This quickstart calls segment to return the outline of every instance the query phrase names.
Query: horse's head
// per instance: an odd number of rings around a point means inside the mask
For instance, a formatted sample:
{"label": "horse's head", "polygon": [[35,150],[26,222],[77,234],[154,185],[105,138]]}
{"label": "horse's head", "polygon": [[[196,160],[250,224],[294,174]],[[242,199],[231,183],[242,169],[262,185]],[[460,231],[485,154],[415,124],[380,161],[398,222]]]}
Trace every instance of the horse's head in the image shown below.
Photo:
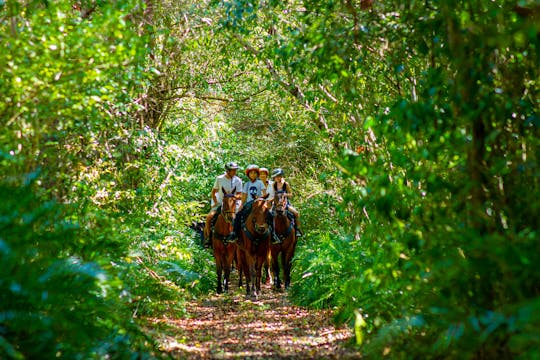
{"label": "horse's head", "polygon": [[236,214],[237,201],[235,193],[236,193],[236,188],[233,189],[231,193],[227,193],[222,187],[222,189],[224,196],[222,206],[221,214],[227,223],[231,223],[234,221]]}
{"label": "horse's head", "polygon": [[266,198],[259,198],[253,201],[251,214],[254,230],[259,234],[265,234],[268,230],[269,226],[267,220],[269,210]]}
{"label": "horse's head", "polygon": [[285,214],[285,212],[287,208],[287,198],[285,194],[280,192],[279,192],[275,194],[274,199],[274,207],[277,213],[281,215]]}

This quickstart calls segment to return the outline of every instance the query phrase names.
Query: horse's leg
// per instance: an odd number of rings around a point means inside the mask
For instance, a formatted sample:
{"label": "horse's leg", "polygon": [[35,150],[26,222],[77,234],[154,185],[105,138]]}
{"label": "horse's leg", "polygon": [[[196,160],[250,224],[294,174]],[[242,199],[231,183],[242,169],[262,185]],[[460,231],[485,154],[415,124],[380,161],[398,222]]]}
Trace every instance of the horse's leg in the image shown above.
{"label": "horse's leg", "polygon": [[231,268],[234,255],[236,251],[236,246],[233,244],[228,244],[224,259],[224,278],[225,276],[224,284],[224,288],[225,292],[228,292],[229,288],[229,284]]}
{"label": "horse's leg", "polygon": [[265,263],[267,257],[265,256],[266,257],[257,256],[256,263],[256,277],[257,281],[256,286],[258,294],[260,294],[261,290],[262,274],[262,269]]}
{"label": "horse's leg", "polygon": [[245,278],[246,296],[249,296],[251,293],[251,281],[250,260],[250,256],[245,250],[243,253],[242,262],[243,260],[243,265],[242,267],[244,272]]}
{"label": "horse's leg", "polygon": [[274,289],[278,289],[281,287],[280,274],[279,260],[280,250],[280,246],[277,246],[272,249],[272,269],[274,280]]}
{"label": "horse's leg", "polygon": [[215,259],[216,263],[217,279],[217,293],[220,294],[223,292],[222,283],[222,269],[221,256],[217,255]]}
{"label": "horse's leg", "polygon": [[243,287],[242,278],[246,278],[246,282],[247,281],[245,265],[245,255],[244,255],[242,250],[238,247],[237,248],[236,255],[238,276],[239,278],[239,287]]}
{"label": "horse's leg", "polygon": [[239,287],[243,287],[243,277],[246,281],[246,287],[249,282],[248,277],[247,263],[244,251],[237,247],[237,258],[236,256],[237,261],[237,265],[239,280]]}
{"label": "horse's leg", "polygon": [[[242,271],[240,266],[238,252],[239,250],[237,246],[235,246],[235,251],[233,255],[233,260],[234,268],[237,270],[238,274],[238,287],[242,287],[242,276],[241,271]],[[232,272],[233,265],[231,265],[231,270]]]}
{"label": "horse's leg", "polygon": [[256,297],[258,296],[256,285],[257,278],[256,267],[256,258],[250,254],[248,256],[247,254],[248,260],[249,271],[250,285],[247,287],[252,289],[251,293]]}
{"label": "horse's leg", "polygon": [[289,250],[288,248],[283,250],[281,259],[282,263],[283,270],[284,276],[284,283],[285,289],[289,289],[288,288],[290,284],[290,273],[291,267],[289,251],[290,249]]}
{"label": "horse's leg", "polygon": [[264,282],[265,284],[269,284],[271,282],[270,271],[270,260],[268,259],[266,259],[264,263],[264,273],[263,273],[265,277]]}
{"label": "horse's leg", "polygon": [[297,244],[296,236],[292,234],[291,239],[291,243],[288,247],[286,254],[286,258],[284,261],[286,264],[286,268],[285,283],[285,287],[287,290],[290,285],[291,278],[290,273],[291,275],[292,261],[295,253],[295,249]]}
{"label": "horse's leg", "polygon": [[217,240],[213,241],[214,257],[216,262],[217,278],[217,293],[219,294],[223,293],[223,272],[225,268],[226,264],[226,249],[224,245],[221,241]]}

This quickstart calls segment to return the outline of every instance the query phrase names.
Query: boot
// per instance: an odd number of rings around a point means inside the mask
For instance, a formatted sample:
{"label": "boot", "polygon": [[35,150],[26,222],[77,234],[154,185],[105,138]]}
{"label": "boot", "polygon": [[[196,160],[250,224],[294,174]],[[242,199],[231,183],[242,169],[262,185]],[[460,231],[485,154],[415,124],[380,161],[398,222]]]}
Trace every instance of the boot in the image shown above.
{"label": "boot", "polygon": [[296,220],[294,224],[295,231],[296,233],[296,237],[302,237],[303,235],[303,233],[300,228],[300,223],[298,218],[296,218]]}

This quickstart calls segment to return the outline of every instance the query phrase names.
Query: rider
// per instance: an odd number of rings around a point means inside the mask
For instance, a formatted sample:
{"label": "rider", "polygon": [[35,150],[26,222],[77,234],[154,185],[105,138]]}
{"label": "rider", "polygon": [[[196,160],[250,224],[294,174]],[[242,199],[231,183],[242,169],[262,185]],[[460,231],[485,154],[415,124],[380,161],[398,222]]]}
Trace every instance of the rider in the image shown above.
{"label": "rider", "polygon": [[245,173],[249,180],[243,185],[242,202],[243,206],[241,210],[235,220],[235,232],[238,233],[242,220],[243,216],[247,215],[250,211],[253,200],[263,196],[266,194],[266,188],[262,181],[258,179],[259,175],[259,166],[252,164],[246,168]]}
{"label": "rider", "polygon": [[268,176],[270,175],[269,171],[267,168],[261,167],[259,170],[259,179],[262,181],[266,188],[266,192],[270,195],[267,198],[268,201],[272,201],[274,197],[273,181],[272,180],[268,180]]}
{"label": "rider", "polygon": [[211,202],[211,211],[207,216],[204,231],[204,247],[210,247],[211,240],[210,235],[211,223],[213,218],[217,213],[217,211],[221,205],[223,200],[223,188],[227,193],[231,193],[234,189],[236,191],[235,195],[237,200],[237,211],[240,207],[240,201],[242,193],[242,181],[236,174],[239,167],[236,162],[228,162],[225,166],[226,172],[216,178],[211,194],[212,197]]}
{"label": "rider", "polygon": [[248,181],[244,184],[242,198],[242,203],[247,205],[253,201],[253,200],[263,196],[266,194],[266,187],[262,181],[259,178],[260,171],[257,165],[252,164],[247,167],[245,171]]}
{"label": "rider", "polygon": [[[275,193],[272,180],[268,180],[268,176],[270,175],[268,168],[261,167],[259,170],[259,177],[260,179],[266,187],[266,191],[268,195],[266,199],[270,207],[272,207],[274,197],[274,193]],[[274,214],[272,210],[268,214],[268,223],[272,232],[273,239],[273,243],[279,243],[282,241],[279,237],[274,231]]]}
{"label": "rider", "polygon": [[275,194],[282,193],[286,194],[287,200],[287,209],[294,215],[295,219],[295,229],[298,237],[301,237],[303,235],[300,227],[299,212],[291,205],[289,200],[292,196],[292,192],[290,184],[285,181],[284,176],[284,172],[281,168],[273,169],[272,176],[273,181],[274,179],[273,187]]}

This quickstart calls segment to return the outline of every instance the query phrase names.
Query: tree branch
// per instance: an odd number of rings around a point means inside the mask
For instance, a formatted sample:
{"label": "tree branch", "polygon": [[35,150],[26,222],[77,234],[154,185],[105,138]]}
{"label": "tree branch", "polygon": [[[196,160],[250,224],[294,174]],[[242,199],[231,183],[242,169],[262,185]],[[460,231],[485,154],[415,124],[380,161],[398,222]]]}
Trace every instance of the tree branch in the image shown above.
{"label": "tree branch", "polygon": [[[275,68],[273,63],[268,59],[263,59],[270,74],[275,81],[295,98],[309,111],[317,114],[319,129],[325,131],[332,138],[332,134],[329,132],[329,128],[323,115],[320,111],[316,111],[309,103],[301,89],[297,85],[292,82],[288,82],[283,79]],[[237,34],[233,34],[233,37],[249,52],[257,57],[260,57],[260,51],[244,40]]]}

